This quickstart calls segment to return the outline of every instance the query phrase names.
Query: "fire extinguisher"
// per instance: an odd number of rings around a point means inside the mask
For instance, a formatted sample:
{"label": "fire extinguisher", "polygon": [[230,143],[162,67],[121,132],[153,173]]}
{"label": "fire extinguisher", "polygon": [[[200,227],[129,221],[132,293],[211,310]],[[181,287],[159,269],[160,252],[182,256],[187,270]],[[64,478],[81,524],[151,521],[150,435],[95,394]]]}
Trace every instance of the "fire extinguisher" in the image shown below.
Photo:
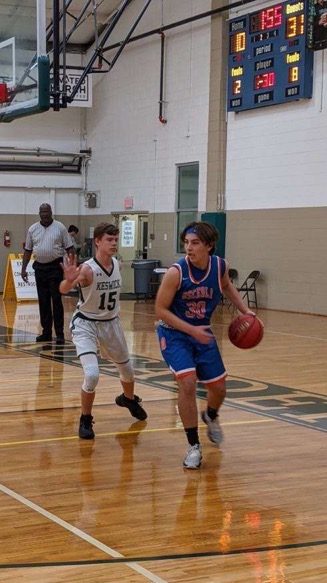
{"label": "fire extinguisher", "polygon": [[8,230],[5,230],[4,233],[4,246],[6,247],[10,247],[11,243],[11,238],[10,234]]}

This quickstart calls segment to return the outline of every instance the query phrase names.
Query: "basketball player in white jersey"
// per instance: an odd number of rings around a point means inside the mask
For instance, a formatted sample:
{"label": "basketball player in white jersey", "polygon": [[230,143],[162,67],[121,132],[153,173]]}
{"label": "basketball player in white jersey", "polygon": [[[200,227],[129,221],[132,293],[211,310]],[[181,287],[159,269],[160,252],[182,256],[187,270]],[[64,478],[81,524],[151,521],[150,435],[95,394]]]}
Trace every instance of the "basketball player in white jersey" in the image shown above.
{"label": "basketball player in white jersey", "polygon": [[92,408],[95,396],[95,389],[99,379],[99,369],[97,355],[97,348],[99,344],[101,356],[114,362],[119,372],[123,393],[116,398],[116,404],[128,408],[132,416],[144,421],[148,416],[141,405],[141,399],[134,394],[134,373],[119,316],[120,302],[121,277],[118,260],[114,256],[117,252],[118,245],[119,229],[114,225],[107,223],[101,223],[94,230],[94,241],[96,249],[95,257],[85,262],[78,267],[75,257],[65,256],[63,265],[64,279],[60,285],[60,293],[66,293],[77,286],[80,295],[76,310],[72,318],[71,325],[72,339],[74,343],[84,371],[84,381],[81,393],[81,413],[79,431],[79,437],[85,439],[94,439]]}

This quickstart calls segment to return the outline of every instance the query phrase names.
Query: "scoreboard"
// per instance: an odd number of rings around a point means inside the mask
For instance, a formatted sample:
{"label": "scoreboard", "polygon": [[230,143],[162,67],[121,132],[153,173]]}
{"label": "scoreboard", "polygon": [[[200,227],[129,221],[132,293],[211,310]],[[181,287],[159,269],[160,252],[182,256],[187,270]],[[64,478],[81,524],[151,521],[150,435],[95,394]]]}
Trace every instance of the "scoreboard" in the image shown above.
{"label": "scoreboard", "polygon": [[312,97],[313,71],[313,61],[312,36],[313,32],[312,17],[312,0],[300,0],[302,1],[279,3],[229,21],[228,93],[227,111],[240,111]]}

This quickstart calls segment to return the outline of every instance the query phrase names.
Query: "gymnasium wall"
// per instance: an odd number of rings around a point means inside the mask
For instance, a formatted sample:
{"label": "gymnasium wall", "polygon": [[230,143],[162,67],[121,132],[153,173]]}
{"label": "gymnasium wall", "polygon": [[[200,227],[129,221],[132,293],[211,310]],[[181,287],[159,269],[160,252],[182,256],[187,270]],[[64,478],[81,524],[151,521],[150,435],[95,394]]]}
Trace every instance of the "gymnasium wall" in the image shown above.
{"label": "gymnasium wall", "polygon": [[325,260],[327,240],[326,231],[327,207],[315,208],[304,208],[234,211],[227,211],[227,228],[229,235],[227,239],[226,254],[231,266],[239,271],[239,285],[251,270],[258,269],[262,272],[262,276],[258,283],[258,298],[260,306],[291,311],[327,315],[326,300],[327,273]]}
{"label": "gymnasium wall", "polygon": [[[207,210],[215,211],[225,206],[227,217],[226,255],[231,265],[239,271],[239,284],[252,269],[261,269],[262,276],[258,283],[259,305],[266,308],[323,314],[327,314],[325,298],[326,280],[323,257],[327,242],[325,225],[327,216],[325,177],[325,143],[327,117],[324,112],[325,97],[323,52],[315,53],[314,95],[312,100],[300,102],[239,114],[226,114],[224,106],[225,79],[223,58],[226,51],[221,18],[214,18],[211,29],[211,64],[209,89],[207,179]],[[153,218],[156,239],[152,244],[151,255],[162,259],[163,264],[168,265],[175,259],[175,216],[166,197],[166,212],[156,212]],[[225,164],[224,157],[227,137],[227,158]],[[226,171],[226,190],[223,185]]]}
{"label": "gymnasium wall", "polygon": [[227,130],[226,205],[228,210],[312,207],[325,207],[327,202],[326,193],[326,147],[327,125],[327,85],[325,81],[327,73],[327,64],[324,51],[315,51],[313,99],[237,113],[229,112]]}
{"label": "gymnasium wall", "polygon": [[[38,212],[41,202],[49,202],[52,206],[56,218],[63,221],[66,225],[73,223],[79,215],[84,202],[80,194],[82,186],[82,177],[78,175],[71,175],[44,173],[0,172],[0,291],[2,293],[8,253],[22,252],[27,229],[30,225],[38,220]],[[0,124],[0,147],[12,147],[24,149],[38,148],[56,150],[67,152],[78,152],[80,148],[80,110],[72,107],[72,111],[62,111],[57,118],[55,113],[49,112],[28,118],[23,118],[7,124]],[[6,249],[3,244],[3,234],[5,229],[9,230],[11,237],[11,247]]]}
{"label": "gymnasium wall", "polygon": [[227,239],[226,252],[233,266],[239,269],[243,277],[253,269],[261,269],[263,276],[259,284],[260,305],[270,308],[321,314],[327,315],[325,294],[327,276],[325,272],[323,255],[327,245],[327,232],[325,228],[327,213],[326,167],[327,111],[327,90],[325,82],[327,70],[326,51],[314,52],[313,99],[237,113],[227,113],[226,199],[227,221]]}
{"label": "gymnasium wall", "polygon": [[[75,221],[81,228],[81,238],[88,234],[89,226],[108,218],[111,211],[122,210],[124,196],[133,195],[136,210],[148,211],[159,218],[161,212],[166,210],[168,201],[171,211],[175,210],[176,164],[200,160],[200,206],[205,209],[210,47],[210,25],[208,19],[170,32],[166,34],[165,91],[167,125],[159,122],[160,37],[156,36],[126,47],[111,74],[93,76],[94,88],[92,110],[72,108],[58,112],[50,112],[0,125],[0,147],[35,148],[72,152],[91,147],[93,152],[88,181],[84,182],[82,176],[56,173],[24,173],[0,172],[0,238],[4,229],[9,229],[12,239],[11,251],[20,251],[29,225],[38,219],[38,208],[43,201],[51,202],[56,217],[67,225]],[[160,26],[162,22],[169,23],[209,9],[212,3],[208,0],[167,0],[161,12],[161,2],[153,2],[137,29],[138,33]],[[117,29],[111,42],[122,39],[145,3],[136,1],[130,5],[127,16],[128,23]],[[84,187],[100,192],[99,205],[96,209],[86,209],[81,191]],[[8,250],[0,244],[0,278],[1,290]],[[170,254],[175,242],[175,232],[170,243]]]}
{"label": "gymnasium wall", "polygon": [[[17,119],[9,123],[1,123],[0,142],[0,147],[33,148],[47,148],[53,150],[72,152],[79,151],[81,140],[81,129],[83,110],[75,107],[61,110],[60,112],[49,111],[29,117]],[[3,180],[3,176],[1,172],[1,183]]]}
{"label": "gymnasium wall", "polygon": [[[206,205],[208,120],[210,52],[210,20],[205,19],[168,31],[165,37],[165,63],[164,76],[165,100],[164,115],[167,120],[166,125],[159,121],[160,35],[152,36],[127,46],[110,74],[102,76],[94,88],[94,106],[87,114],[88,145],[92,147],[93,157],[89,172],[88,185],[91,190],[100,190],[102,199],[111,211],[124,211],[124,197],[134,196],[134,209],[154,213],[174,212],[176,205],[176,164],[196,161],[200,162],[199,208],[204,210]],[[169,0],[164,3],[164,23],[170,23],[210,9],[211,5],[209,1],[180,0],[176,2]],[[162,23],[161,2],[153,2],[137,30],[138,34],[158,27]],[[143,3],[137,1],[131,4],[129,11],[137,13]],[[123,38],[118,30],[112,42]]]}
{"label": "gymnasium wall", "polygon": [[[223,16],[205,19],[167,32],[164,76],[166,125],[159,122],[160,36],[150,37],[127,46],[110,74],[94,76],[93,108],[87,111],[74,108],[57,113],[51,112],[0,126],[0,146],[35,147],[72,151],[90,147],[93,151],[86,187],[101,193],[97,209],[86,209],[81,191],[85,185],[82,177],[57,174],[23,174],[0,173],[0,234],[5,227],[13,232],[13,251],[24,240],[27,227],[36,220],[39,203],[48,200],[52,203],[57,218],[67,224],[75,221],[81,228],[81,237],[87,236],[89,226],[109,217],[111,212],[124,212],[124,197],[134,196],[134,211],[149,212],[149,230],[156,233],[150,254],[168,265],[176,258],[176,164],[196,161],[200,163],[199,212],[227,209],[226,255],[232,267],[238,269],[241,281],[250,270],[258,268],[264,273],[259,285],[259,305],[267,308],[326,314],[325,300],[326,278],[322,254],[327,244],[326,229],[327,201],[324,175],[327,127],[324,50],[315,54],[314,95],[312,100],[228,115],[225,110],[226,37]],[[138,28],[138,33],[220,6],[218,0],[166,0],[161,13],[161,2],[153,2]],[[136,0],[129,8],[128,16],[132,22],[144,2]],[[0,263],[3,271],[7,250],[0,245]],[[122,30],[118,29],[112,43],[123,38]]]}

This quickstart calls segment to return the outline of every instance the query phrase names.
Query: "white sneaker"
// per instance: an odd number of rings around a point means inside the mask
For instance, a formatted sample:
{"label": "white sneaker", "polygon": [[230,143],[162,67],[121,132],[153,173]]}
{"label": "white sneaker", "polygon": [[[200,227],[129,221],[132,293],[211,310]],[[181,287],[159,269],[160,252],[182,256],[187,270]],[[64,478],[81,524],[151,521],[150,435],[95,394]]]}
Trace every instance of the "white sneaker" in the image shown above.
{"label": "white sneaker", "polygon": [[185,468],[190,469],[196,469],[200,467],[202,459],[202,449],[200,444],[196,444],[192,446],[190,445],[184,460],[183,464]]}
{"label": "white sneaker", "polygon": [[207,433],[209,440],[217,445],[219,445],[223,440],[223,433],[217,416],[215,420],[211,420],[206,411],[201,412],[201,417],[203,421],[207,426]]}

